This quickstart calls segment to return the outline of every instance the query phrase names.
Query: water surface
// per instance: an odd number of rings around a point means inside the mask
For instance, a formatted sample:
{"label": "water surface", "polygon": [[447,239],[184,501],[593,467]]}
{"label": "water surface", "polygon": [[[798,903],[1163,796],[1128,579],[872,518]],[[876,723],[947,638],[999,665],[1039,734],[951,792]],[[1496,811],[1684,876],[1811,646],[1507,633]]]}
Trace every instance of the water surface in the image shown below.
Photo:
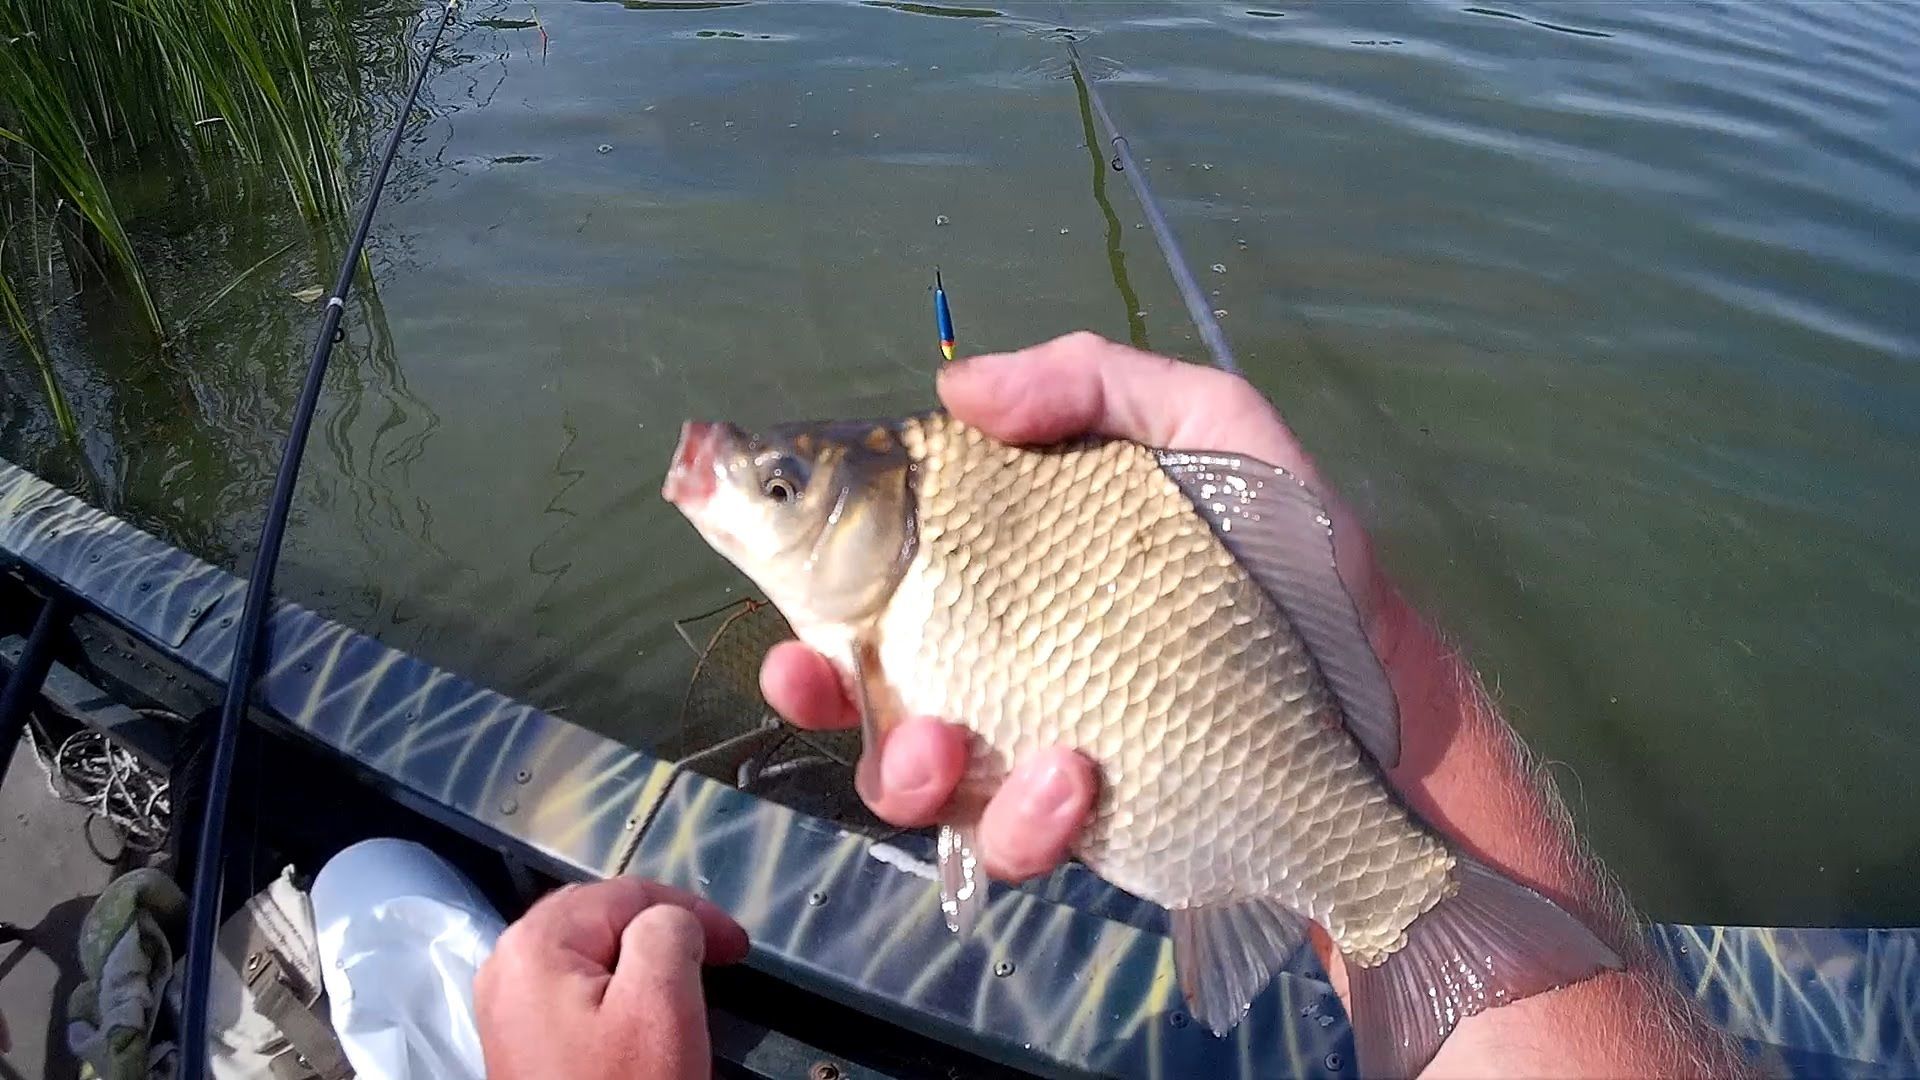
{"label": "water surface", "polygon": [[[681,418],[876,414],[928,405],[935,359],[926,286],[940,265],[966,352],[1016,346],[1082,327],[1198,360],[1202,352],[1124,182],[1105,170],[1060,45],[1063,27],[1078,37],[1247,369],[1373,526],[1390,568],[1479,663],[1511,719],[1554,769],[1593,844],[1655,918],[1770,923],[1917,922],[1910,875],[1920,851],[1914,722],[1920,538],[1920,321],[1910,297],[1920,273],[1920,14],[1902,5],[1217,4],[1016,5],[495,2],[470,12],[384,204],[372,247],[378,305],[358,304],[310,455],[282,584],[289,594],[397,645],[643,746],[670,724],[690,662],[670,625],[748,588],[657,495]],[[317,310],[291,294],[331,273],[293,259],[259,287],[240,291],[166,364],[79,318],[59,359],[84,422],[95,500],[230,566],[246,556]],[[286,222],[169,221],[174,289],[218,282],[284,241]],[[24,367],[7,344],[0,451],[72,484],[83,468],[51,435]]]}

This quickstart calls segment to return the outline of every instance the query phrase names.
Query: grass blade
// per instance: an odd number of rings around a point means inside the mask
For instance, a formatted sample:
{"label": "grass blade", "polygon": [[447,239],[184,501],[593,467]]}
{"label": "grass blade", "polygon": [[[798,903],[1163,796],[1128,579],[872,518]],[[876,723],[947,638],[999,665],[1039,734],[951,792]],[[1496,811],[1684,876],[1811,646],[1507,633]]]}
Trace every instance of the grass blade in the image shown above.
{"label": "grass blade", "polygon": [[72,443],[78,440],[78,425],[49,358],[40,347],[37,329],[19,299],[9,277],[4,270],[5,238],[0,236],[0,314],[19,339],[38,370],[56,427],[65,439]]}

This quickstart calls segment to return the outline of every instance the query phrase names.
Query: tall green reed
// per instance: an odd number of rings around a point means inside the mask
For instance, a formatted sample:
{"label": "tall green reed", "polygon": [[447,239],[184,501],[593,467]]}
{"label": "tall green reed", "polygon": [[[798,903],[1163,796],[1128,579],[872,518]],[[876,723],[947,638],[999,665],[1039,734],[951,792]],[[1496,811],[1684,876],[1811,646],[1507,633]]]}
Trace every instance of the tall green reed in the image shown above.
{"label": "tall green reed", "polygon": [[[345,173],[340,116],[358,116],[365,88],[356,62],[353,0],[0,0],[0,284],[0,313],[44,378],[52,410],[63,427],[72,421],[39,336],[62,275],[81,288],[104,286],[123,301],[160,349],[166,349],[205,308],[186,319],[170,319],[151,285],[136,230],[123,209],[131,177],[163,174],[187,197],[240,213],[242,204],[263,197],[289,200],[320,249],[342,228],[351,195]],[[19,231],[58,237],[59,259],[28,258],[17,244],[10,253],[3,237]]]}
{"label": "tall green reed", "polygon": [[[78,426],[51,362],[39,344],[39,329],[5,276],[0,275],[0,315],[22,343],[40,376],[56,428],[69,442],[78,438]],[[0,259],[5,257],[6,238],[0,235]]]}

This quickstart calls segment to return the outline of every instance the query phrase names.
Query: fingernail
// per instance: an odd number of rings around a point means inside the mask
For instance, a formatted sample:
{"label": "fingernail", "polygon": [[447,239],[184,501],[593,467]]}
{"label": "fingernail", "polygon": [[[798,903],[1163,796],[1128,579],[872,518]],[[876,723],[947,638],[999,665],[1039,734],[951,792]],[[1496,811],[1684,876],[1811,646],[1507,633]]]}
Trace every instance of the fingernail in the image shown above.
{"label": "fingernail", "polygon": [[1025,795],[1022,805],[1023,812],[1031,820],[1053,821],[1068,816],[1078,791],[1068,771],[1058,761],[1045,760],[1031,767],[1023,784]]}
{"label": "fingernail", "polygon": [[897,753],[882,756],[881,769],[883,787],[892,795],[913,795],[925,790],[935,779],[924,754]]}
{"label": "fingernail", "polygon": [[994,377],[997,367],[997,354],[980,354],[972,356],[963,357],[947,363],[938,370],[937,383],[945,385],[956,379],[963,379],[974,386],[977,392],[991,392],[998,384],[998,379]]}
{"label": "fingernail", "polygon": [[940,394],[950,393],[959,382],[968,382],[977,381],[976,375],[972,374],[971,358],[961,358],[943,365],[936,374],[936,392]]}

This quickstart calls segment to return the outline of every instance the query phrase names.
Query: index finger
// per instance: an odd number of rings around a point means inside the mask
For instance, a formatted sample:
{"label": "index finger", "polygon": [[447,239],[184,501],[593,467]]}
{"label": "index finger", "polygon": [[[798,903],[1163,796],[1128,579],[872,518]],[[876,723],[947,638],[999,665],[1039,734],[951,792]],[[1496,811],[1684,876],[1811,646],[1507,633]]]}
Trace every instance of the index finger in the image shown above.
{"label": "index finger", "polygon": [[760,676],[761,694],[772,708],[790,722],[804,728],[826,730],[855,727],[859,722],[859,716],[831,662],[798,640],[781,642],[772,647],[763,660]]}
{"label": "index finger", "polygon": [[683,890],[633,877],[620,877],[586,884],[568,885],[540,899],[509,931],[529,960],[563,970],[604,975],[614,966],[624,929],[639,913],[656,904],[670,904],[693,912],[705,933],[706,955],[717,963],[735,962],[745,956],[748,946],[745,931],[715,904]]}

